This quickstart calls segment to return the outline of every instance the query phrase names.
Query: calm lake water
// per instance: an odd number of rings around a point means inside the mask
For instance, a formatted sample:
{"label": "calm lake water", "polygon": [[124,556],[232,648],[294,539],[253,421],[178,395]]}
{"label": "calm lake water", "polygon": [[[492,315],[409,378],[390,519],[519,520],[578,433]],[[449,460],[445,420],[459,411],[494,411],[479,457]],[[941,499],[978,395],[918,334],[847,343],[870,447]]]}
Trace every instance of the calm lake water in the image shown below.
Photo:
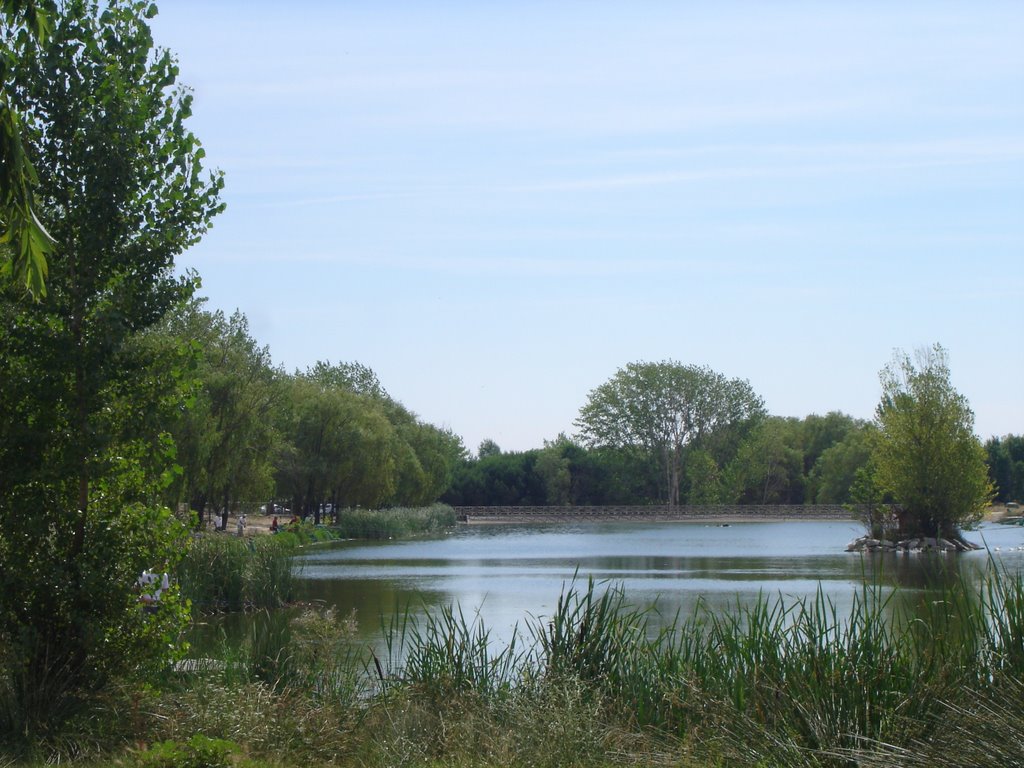
{"label": "calm lake water", "polygon": [[759,593],[793,599],[813,596],[819,588],[844,610],[865,578],[879,577],[883,583],[900,587],[900,600],[924,600],[930,590],[964,575],[973,580],[995,561],[1015,571],[1024,567],[1024,527],[987,524],[967,535],[969,539],[988,546],[990,550],[958,555],[863,555],[844,552],[848,542],[863,533],[861,526],[853,521],[737,522],[726,526],[703,523],[595,523],[461,526],[444,536],[423,540],[392,542],[346,542],[311,548],[295,561],[302,573],[303,597],[336,606],[343,616],[355,609],[361,633],[371,642],[380,636],[381,621],[407,609],[417,614],[449,605],[459,606],[467,618],[479,614],[497,641],[510,636],[514,627],[551,614],[563,589],[574,581],[585,586],[588,578],[622,587],[630,604],[652,608],[667,620],[690,611],[700,598],[715,610],[731,610],[756,598]]}

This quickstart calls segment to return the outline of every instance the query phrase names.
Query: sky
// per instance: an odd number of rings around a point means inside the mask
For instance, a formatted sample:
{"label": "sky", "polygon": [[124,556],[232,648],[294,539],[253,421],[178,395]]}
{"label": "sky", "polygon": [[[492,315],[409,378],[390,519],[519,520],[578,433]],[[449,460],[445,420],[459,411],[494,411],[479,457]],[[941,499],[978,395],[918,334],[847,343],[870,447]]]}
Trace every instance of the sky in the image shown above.
{"label": "sky", "polygon": [[801,417],[836,410],[869,420],[880,397],[879,371],[900,351],[941,343],[949,353],[953,384],[971,403],[981,439],[1024,430],[1024,2],[443,2],[309,2],[291,5],[265,0],[164,0],[152,25],[156,43],[173,51],[195,99],[190,127],[204,144],[207,166],[224,171],[226,208],[205,238],[179,258],[179,268],[199,271],[209,308],[245,312],[253,335],[289,373],[323,360],[371,366],[391,395],[428,422],[460,434],[470,451],[489,438],[505,450],[528,450],[576,429],[573,423],[590,392],[630,362],[673,360],[748,380],[773,415]]}

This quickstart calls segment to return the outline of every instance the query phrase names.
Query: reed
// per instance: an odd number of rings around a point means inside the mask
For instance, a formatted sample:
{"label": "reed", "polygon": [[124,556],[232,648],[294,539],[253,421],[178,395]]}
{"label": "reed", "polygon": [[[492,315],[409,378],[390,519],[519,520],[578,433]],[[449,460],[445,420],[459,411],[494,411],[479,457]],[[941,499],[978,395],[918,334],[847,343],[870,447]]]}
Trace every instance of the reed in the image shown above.
{"label": "reed", "polygon": [[380,671],[386,689],[407,686],[432,699],[442,701],[454,695],[472,693],[487,698],[498,697],[509,692],[521,679],[525,657],[519,646],[518,632],[514,631],[510,642],[497,649],[492,642],[489,632],[479,615],[468,620],[460,607],[447,606],[419,621],[412,620],[407,609],[396,616],[385,633],[390,675],[384,677],[382,667]]}
{"label": "reed", "polygon": [[560,598],[554,614],[529,626],[529,652],[490,649],[486,627],[449,608],[396,644],[410,649],[398,680],[435,701],[444,701],[455,692],[472,691],[481,696],[547,686],[581,685],[619,723],[715,744],[716,753],[736,760],[793,763],[797,755],[814,755],[825,764],[844,764],[854,756],[881,745],[926,743],[936,735],[949,711],[974,712],[964,702],[964,691],[991,691],[993,683],[1024,673],[1024,583],[1021,576],[992,571],[979,588],[955,583],[938,596],[917,604],[895,602],[891,591],[876,582],[863,587],[843,614],[820,590],[813,598],[792,600],[767,596],[727,613],[715,613],[702,604],[691,615],[653,632],[648,613],[627,606],[620,588],[570,585]]}
{"label": "reed", "polygon": [[330,528],[303,524],[288,526],[277,535],[240,538],[221,535],[196,537],[176,574],[183,596],[191,600],[192,605],[203,611],[274,608],[291,602],[295,590],[296,574],[293,558],[298,548],[307,544],[344,538],[383,539],[404,538],[447,529],[455,525],[454,511],[448,505],[437,504],[424,508],[394,508],[382,510],[345,510],[340,513],[338,525]]}
{"label": "reed", "polygon": [[183,595],[199,610],[210,611],[281,607],[292,599],[296,582],[295,567],[292,561],[296,546],[293,541],[273,536],[242,538],[223,536],[200,536],[195,539],[175,574]]}
{"label": "reed", "polygon": [[723,614],[700,604],[692,613],[655,624],[652,613],[629,606],[620,587],[593,583],[567,585],[551,616],[534,619],[499,648],[479,616],[450,607],[416,621],[409,610],[396,614],[385,629],[386,663],[376,667],[357,639],[353,618],[316,610],[261,613],[247,641],[222,653],[225,663],[189,678],[172,678],[124,722],[149,723],[150,737],[184,742],[196,733],[237,742],[248,754],[282,764],[440,765],[715,766],[1004,766],[1024,762],[1024,576],[992,567],[978,584],[953,583],[939,593],[898,593],[873,580],[859,589],[849,609],[839,608],[820,591],[806,600],[767,596]]}
{"label": "reed", "polygon": [[332,528],[342,537],[346,538],[376,540],[406,538],[445,530],[454,527],[456,520],[454,511],[449,505],[435,504],[428,507],[418,508],[408,508],[400,507],[378,510],[356,509],[345,509],[339,512],[338,521]]}

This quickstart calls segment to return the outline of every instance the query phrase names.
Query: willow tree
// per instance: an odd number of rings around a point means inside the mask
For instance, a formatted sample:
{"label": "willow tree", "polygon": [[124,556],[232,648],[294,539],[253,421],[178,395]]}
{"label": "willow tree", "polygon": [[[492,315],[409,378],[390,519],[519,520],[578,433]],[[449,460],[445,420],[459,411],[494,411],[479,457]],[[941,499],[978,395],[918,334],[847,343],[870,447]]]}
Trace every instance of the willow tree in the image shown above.
{"label": "willow tree", "polygon": [[177,462],[182,469],[167,497],[175,502],[184,500],[201,517],[208,506],[227,509],[233,501],[269,498],[273,490],[273,461],[279,442],[273,416],[283,400],[282,371],[273,367],[269,348],[260,346],[251,336],[247,317],[237,310],[229,317],[220,311],[206,311],[198,299],[169,314],[158,332],[150,335],[158,342],[185,345],[195,350],[190,407],[180,411],[174,421],[168,425],[176,444]]}
{"label": "willow tree", "polygon": [[655,363],[635,362],[621,369],[609,380],[591,392],[576,421],[582,437],[590,446],[631,447],[641,448],[655,457],[660,464],[663,478],[665,497],[670,505],[677,506],[685,452],[689,447],[706,445],[731,429],[764,415],[763,402],[746,380],[728,378],[706,367],[681,364],[672,360]]}
{"label": "willow tree", "polygon": [[951,385],[947,353],[940,345],[916,351],[915,359],[904,353],[897,353],[892,362],[881,371],[882,397],[876,411],[877,438],[874,443],[871,459],[874,486],[898,505],[899,535],[958,536],[960,528],[978,520],[992,499],[993,489],[988,475],[985,450],[973,431],[974,415],[965,397]]}
{"label": "willow tree", "polygon": [[0,686],[6,697],[0,729],[23,735],[54,727],[112,679],[164,662],[182,617],[169,597],[158,614],[142,615],[134,584],[142,569],[168,570],[180,554],[185,530],[159,502],[160,491],[172,473],[172,445],[163,430],[168,411],[181,405],[177,361],[138,341],[138,334],[191,294],[194,282],[174,276],[173,259],[202,235],[219,209],[220,177],[203,173],[199,143],[184,125],[190,114],[190,94],[175,84],[177,67],[170,53],[155,49],[146,19],[156,7],[131,0],[69,0],[59,6],[47,45],[27,49],[18,60],[7,97],[25,119],[24,134],[35,164],[37,215],[60,244],[60,258],[51,262],[45,301],[25,301],[23,291],[8,283],[0,297],[0,568],[5,580],[0,596]]}

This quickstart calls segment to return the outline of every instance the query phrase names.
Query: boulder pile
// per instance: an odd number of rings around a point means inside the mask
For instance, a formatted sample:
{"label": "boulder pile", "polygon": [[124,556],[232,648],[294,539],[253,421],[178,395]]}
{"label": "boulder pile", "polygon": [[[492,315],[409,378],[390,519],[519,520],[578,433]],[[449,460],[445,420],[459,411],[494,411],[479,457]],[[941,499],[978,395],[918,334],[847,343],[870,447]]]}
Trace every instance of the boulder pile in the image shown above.
{"label": "boulder pile", "polygon": [[958,539],[954,540],[940,538],[926,537],[905,539],[896,542],[888,540],[875,538],[865,535],[850,542],[845,549],[849,552],[900,552],[904,553],[917,552],[963,552],[980,549],[978,545]]}

